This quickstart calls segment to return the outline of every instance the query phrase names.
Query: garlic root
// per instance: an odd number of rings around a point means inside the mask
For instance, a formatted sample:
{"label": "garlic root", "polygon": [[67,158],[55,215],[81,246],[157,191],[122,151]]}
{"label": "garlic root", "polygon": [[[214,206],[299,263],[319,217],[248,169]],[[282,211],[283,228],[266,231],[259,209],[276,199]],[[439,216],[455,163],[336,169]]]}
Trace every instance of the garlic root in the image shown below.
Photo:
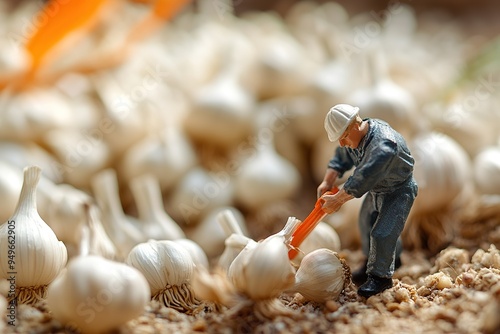
{"label": "garlic root", "polygon": [[169,285],[152,296],[151,300],[155,300],[166,306],[187,314],[194,314],[198,307],[201,303],[196,297],[188,283],[184,283],[179,286],[173,285]]}

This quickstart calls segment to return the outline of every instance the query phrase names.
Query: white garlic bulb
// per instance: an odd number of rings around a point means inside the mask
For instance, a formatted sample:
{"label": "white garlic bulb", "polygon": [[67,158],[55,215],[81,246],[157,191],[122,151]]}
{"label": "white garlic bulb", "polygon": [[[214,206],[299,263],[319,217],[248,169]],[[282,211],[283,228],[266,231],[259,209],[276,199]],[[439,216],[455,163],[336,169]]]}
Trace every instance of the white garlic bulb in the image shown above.
{"label": "white garlic bulb", "polygon": [[54,232],[39,216],[36,205],[36,189],[42,170],[36,166],[31,166],[24,169],[24,179],[17,207],[13,215],[5,223],[0,226],[0,278],[14,278],[17,288],[16,295],[18,303],[34,303],[45,296],[47,285],[52,282],[66,265],[67,257],[67,250],[63,243],[58,240]]}
{"label": "white garlic bulb", "polygon": [[[80,253],[82,255],[95,255],[112,260],[118,258],[118,251],[104,229],[100,220],[98,207],[95,205],[84,203],[83,208],[86,217],[85,220],[85,224],[81,226]],[[85,251],[82,251],[82,247],[89,249]]]}
{"label": "white garlic bulb", "polygon": [[477,189],[482,194],[500,194],[500,146],[494,146],[492,147],[485,148],[475,156],[473,162],[474,178]]}
{"label": "white garlic bulb", "polygon": [[98,256],[80,256],[70,261],[65,272],[50,284],[47,295],[47,304],[55,319],[65,324],[76,325],[82,333],[104,333],[116,328],[141,315],[150,299],[150,291],[148,283],[142,274],[136,269],[121,263],[108,260]]}
{"label": "white garlic bulb", "polygon": [[14,210],[18,201],[19,197],[19,192],[22,186],[22,175],[21,170],[3,161],[0,161],[0,170],[2,171],[0,174],[0,197],[2,201],[2,205],[0,207],[0,221],[5,222],[10,216]]}
{"label": "white garlic bulb", "polygon": [[86,193],[68,184],[60,184],[51,186],[49,202],[47,204],[46,213],[47,221],[59,240],[63,241],[66,245],[78,245],[80,237],[79,231],[85,222],[86,216],[83,204],[91,202],[91,197]]}
{"label": "white garlic bulb", "polygon": [[333,227],[326,223],[322,221],[317,225],[300,245],[298,254],[293,260],[294,263],[299,264],[302,260],[304,256],[318,249],[323,248],[336,252],[340,251],[341,245],[339,236]]}
{"label": "white garlic bulb", "polygon": [[424,132],[413,138],[409,144],[409,147],[415,160],[414,175],[419,188],[417,197],[412,208],[412,213],[417,213],[430,212],[450,205],[453,200],[458,196],[461,191],[465,189],[464,185],[469,182],[472,171],[471,161],[464,149],[454,140],[450,137],[438,132]]}
{"label": "white garlic bulb", "polygon": [[169,240],[161,241],[149,240],[148,242],[139,244],[131,250],[126,260],[127,264],[139,270],[145,277],[149,284],[151,291],[152,299],[160,301],[164,305],[182,312],[193,313],[199,304],[191,289],[190,282],[195,266],[192,258],[189,252],[181,245]]}
{"label": "white garlic bulb", "polygon": [[129,149],[125,152],[120,169],[120,174],[128,181],[135,177],[145,174],[152,174],[158,178],[162,190],[166,190],[170,189],[192,168],[197,164],[197,157],[193,147],[184,133],[175,127],[171,127],[159,134],[153,134],[137,142]]}
{"label": "white garlic bulb", "polygon": [[185,248],[190,254],[195,265],[195,266],[200,267],[209,268],[209,261],[207,256],[203,249],[194,241],[190,239],[184,238],[172,240],[178,244]]}
{"label": "white garlic bulb", "polygon": [[240,61],[239,56],[245,57],[237,47],[249,47],[242,42],[246,37],[242,35],[240,39],[233,38],[230,34],[226,34],[234,42],[225,46],[227,51],[221,54],[223,67],[213,80],[196,92],[193,98],[193,106],[184,121],[184,128],[189,135],[196,140],[222,147],[230,147],[244,139],[251,132],[252,109],[256,100],[251,92],[243,87],[241,83],[243,66],[244,62]]}
{"label": "white garlic bulb", "polygon": [[146,238],[160,240],[166,239],[171,240],[185,237],[184,233],[179,226],[164,210],[162,196],[160,186],[158,180],[153,176],[149,174],[137,177],[131,180],[130,186],[137,206],[138,214],[138,219],[141,224],[141,230]]}
{"label": "white garlic bulb", "polygon": [[181,222],[188,224],[196,224],[203,217],[213,210],[220,207],[225,206],[232,205],[234,196],[233,184],[227,174],[223,172],[221,174],[210,171],[200,166],[190,170],[180,181],[173,190],[167,204],[167,208],[175,220]]}
{"label": "white garlic bulb", "polygon": [[214,209],[207,213],[196,226],[186,229],[186,231],[188,238],[194,241],[202,248],[209,258],[212,258],[220,255],[224,250],[224,245],[227,235],[223,228],[220,224],[218,219],[218,215],[225,210],[230,210],[235,218],[240,230],[245,234],[247,231],[246,223],[243,215],[241,211],[234,207],[228,206],[221,206]]}
{"label": "white garlic bulb", "polygon": [[329,249],[321,248],[309,253],[303,258],[295,276],[295,284],[292,290],[298,292],[306,298],[313,301],[322,302],[329,300],[337,300],[345,285],[349,278],[350,272],[345,262],[341,261],[337,253]]}
{"label": "white garlic bulb", "polygon": [[300,185],[300,175],[297,169],[292,164],[277,153],[274,147],[274,142],[271,135],[269,140],[262,140],[256,143],[255,150],[251,156],[242,158],[241,167],[235,178],[235,196],[237,201],[246,208],[253,209],[257,209],[275,201],[286,199],[294,194]]}
{"label": "white garlic bulb", "polygon": [[375,51],[373,55],[369,58],[370,61],[369,68],[371,72],[371,78],[372,82],[370,86],[353,92],[348,98],[348,102],[360,108],[361,117],[368,117],[381,119],[387,122],[398,131],[405,135],[409,134],[413,131],[414,119],[416,111],[416,103],[412,95],[405,89],[394,82],[389,76],[380,52]]}
{"label": "white garlic bulb", "polygon": [[118,250],[118,257],[125,258],[132,248],[136,245],[147,240],[138,228],[138,223],[136,219],[125,214],[122,207],[119,195],[119,191],[117,178],[115,170],[110,169],[106,169],[95,175],[92,180],[92,189],[98,205],[101,210],[101,220],[106,232]]}
{"label": "white garlic bulb", "polygon": [[244,294],[253,300],[268,300],[277,297],[288,288],[293,285],[295,278],[295,270],[289,261],[288,256],[288,248],[285,242],[290,236],[299,221],[292,217],[290,217],[283,230],[261,241],[254,245],[250,243],[246,246],[234,260],[230,266],[228,272],[228,276],[238,291]]}

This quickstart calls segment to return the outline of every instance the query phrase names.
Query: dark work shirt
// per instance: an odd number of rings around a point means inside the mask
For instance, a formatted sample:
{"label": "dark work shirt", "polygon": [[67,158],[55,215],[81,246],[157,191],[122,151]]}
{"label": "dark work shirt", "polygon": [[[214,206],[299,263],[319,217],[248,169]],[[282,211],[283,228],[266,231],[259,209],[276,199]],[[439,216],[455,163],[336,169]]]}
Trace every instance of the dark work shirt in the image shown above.
{"label": "dark work shirt", "polygon": [[338,147],[333,158],[329,162],[328,167],[334,169],[339,172],[339,177],[355,166],[353,173],[347,180],[344,185],[344,190],[349,194],[358,198],[362,196],[369,191],[377,193],[383,193],[392,192],[411,178],[413,173],[414,160],[403,137],[385,122],[377,119],[366,119],[369,124],[369,130],[359,143],[358,148],[354,149],[347,147]]}

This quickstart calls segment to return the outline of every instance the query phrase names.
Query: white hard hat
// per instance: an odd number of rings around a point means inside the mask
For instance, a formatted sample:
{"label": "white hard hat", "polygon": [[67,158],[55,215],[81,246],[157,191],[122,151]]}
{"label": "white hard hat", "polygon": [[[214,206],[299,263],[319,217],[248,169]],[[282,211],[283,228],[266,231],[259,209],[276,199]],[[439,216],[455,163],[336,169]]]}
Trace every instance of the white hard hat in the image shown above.
{"label": "white hard hat", "polygon": [[354,120],[358,114],[359,108],[346,104],[337,104],[329,110],[325,118],[324,126],[327,133],[328,137],[331,142],[337,141],[348,127]]}

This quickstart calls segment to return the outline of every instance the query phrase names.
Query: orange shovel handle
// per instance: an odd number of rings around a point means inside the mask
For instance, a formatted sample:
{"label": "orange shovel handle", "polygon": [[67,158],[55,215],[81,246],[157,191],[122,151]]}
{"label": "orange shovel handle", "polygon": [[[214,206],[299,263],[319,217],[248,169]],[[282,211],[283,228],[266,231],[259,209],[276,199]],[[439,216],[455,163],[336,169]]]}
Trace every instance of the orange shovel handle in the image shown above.
{"label": "orange shovel handle", "polygon": [[[300,245],[305,239],[314,229],[317,225],[327,214],[322,208],[324,200],[321,196],[316,202],[314,208],[310,214],[306,218],[295,230],[292,235],[290,243],[291,248],[288,253],[288,256],[290,260],[296,257],[299,251],[297,249]],[[330,191],[325,192],[326,195],[330,195],[334,194],[338,192],[338,188],[335,187]]]}

